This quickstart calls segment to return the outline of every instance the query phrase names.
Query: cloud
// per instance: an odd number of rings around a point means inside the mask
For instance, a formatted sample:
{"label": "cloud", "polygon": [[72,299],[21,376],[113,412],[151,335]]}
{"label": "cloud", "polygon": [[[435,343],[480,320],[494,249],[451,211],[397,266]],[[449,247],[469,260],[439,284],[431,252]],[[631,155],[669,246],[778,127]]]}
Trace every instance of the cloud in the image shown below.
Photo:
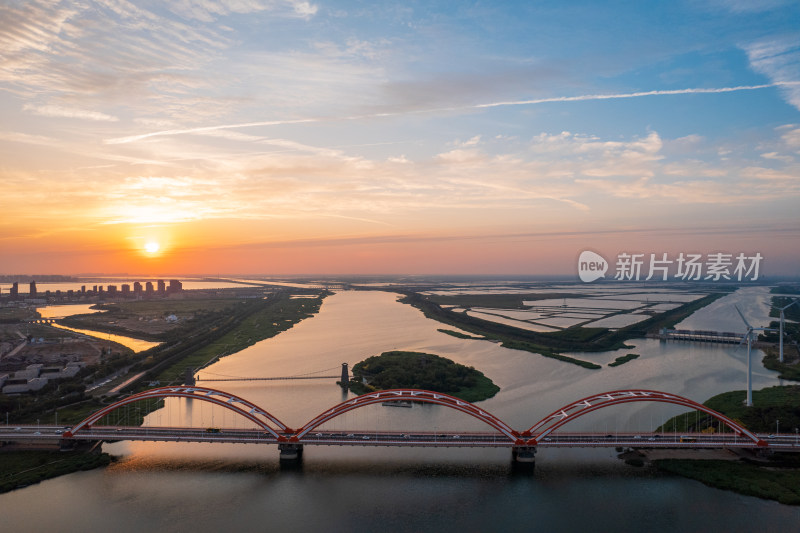
{"label": "cloud", "polygon": [[755,42],[743,46],[752,67],[755,71],[764,75],[771,80],[774,85],[779,86],[786,100],[797,109],[800,110],[800,33],[795,33],[778,38],[768,39]]}
{"label": "cloud", "polygon": [[714,94],[765,89],[779,86],[800,87],[800,82],[783,81],[770,84],[716,88],[691,88],[675,90],[658,90],[642,92],[553,97],[528,100],[515,100],[465,106],[438,108],[424,110],[387,112],[335,117],[312,117],[301,119],[277,120],[247,122],[179,129],[164,130],[104,140],[105,144],[121,144],[139,141],[150,138],[157,137],[207,132],[216,130],[329,122],[375,119],[413,114],[465,111],[506,106],[526,106],[550,103],[636,98],[654,96],[693,94]]}
{"label": "cloud", "polygon": [[36,106],[32,104],[25,104],[22,110],[30,112],[36,115],[48,117],[67,118],[74,118],[95,121],[107,121],[112,122],[119,121],[117,117],[100,112],[74,108],[69,108],[53,105]]}
{"label": "cloud", "polygon": [[265,2],[257,0],[172,0],[166,4],[171,11],[183,17],[198,20],[204,22],[214,22],[217,18],[234,14],[248,14],[263,11],[269,11],[278,16],[287,16],[307,19],[317,13],[318,7],[310,2],[299,0],[289,0]]}

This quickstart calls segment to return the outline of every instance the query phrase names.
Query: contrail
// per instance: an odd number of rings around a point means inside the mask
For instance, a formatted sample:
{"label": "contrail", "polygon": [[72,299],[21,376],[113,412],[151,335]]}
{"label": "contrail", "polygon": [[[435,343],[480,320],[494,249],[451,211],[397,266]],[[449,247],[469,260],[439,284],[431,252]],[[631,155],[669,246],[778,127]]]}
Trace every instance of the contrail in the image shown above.
{"label": "contrail", "polygon": [[651,96],[695,94],[722,93],[763,89],[786,85],[795,85],[800,84],[800,82],[777,82],[777,83],[749,86],[742,86],[719,88],[692,88],[672,90],[658,90],[630,93],[606,94],[585,95],[568,97],[555,97],[538,99],[500,102],[471,106],[474,108],[487,108],[503,106],[528,105],[547,103],[616,99],[624,99]]}
{"label": "contrail", "polygon": [[210,126],[191,128],[166,130],[124,137],[107,139],[104,144],[123,144],[142,140],[153,137],[200,133],[220,130],[267,126],[302,124],[335,121],[347,121],[370,118],[388,117],[409,114],[429,113],[510,106],[536,105],[550,103],[637,98],[641,97],[692,94],[707,94],[757,90],[782,86],[789,86],[800,85],[800,82],[776,82],[768,84],[715,88],[691,88],[671,90],[658,90],[629,93],[583,95],[576,96],[505,101],[465,106],[389,113],[378,113],[362,115],[340,117],[263,121]]}

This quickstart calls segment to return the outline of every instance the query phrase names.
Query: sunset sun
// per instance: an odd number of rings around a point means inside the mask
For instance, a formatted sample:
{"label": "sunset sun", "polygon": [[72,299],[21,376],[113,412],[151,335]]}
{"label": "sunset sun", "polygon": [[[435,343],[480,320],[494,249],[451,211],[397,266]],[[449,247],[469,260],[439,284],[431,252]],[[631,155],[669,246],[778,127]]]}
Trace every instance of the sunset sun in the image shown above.
{"label": "sunset sun", "polygon": [[145,243],[144,248],[145,252],[149,255],[157,255],[160,249],[160,244],[155,241],[149,241]]}

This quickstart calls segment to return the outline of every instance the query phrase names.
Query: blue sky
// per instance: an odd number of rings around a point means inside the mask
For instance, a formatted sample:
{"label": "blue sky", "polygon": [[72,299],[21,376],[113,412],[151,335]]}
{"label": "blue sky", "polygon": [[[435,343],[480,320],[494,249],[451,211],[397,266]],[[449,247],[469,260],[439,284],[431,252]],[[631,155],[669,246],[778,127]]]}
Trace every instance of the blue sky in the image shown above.
{"label": "blue sky", "polygon": [[[1,0],[0,5],[0,176],[3,186],[0,238],[14,253],[2,268],[7,271],[198,270],[201,259],[212,272],[316,273],[564,273],[587,246],[605,252],[763,252],[772,274],[799,275],[800,243],[800,4],[794,1],[546,2],[359,2],[233,0],[28,2]],[[138,254],[153,239],[162,244],[159,258]]]}

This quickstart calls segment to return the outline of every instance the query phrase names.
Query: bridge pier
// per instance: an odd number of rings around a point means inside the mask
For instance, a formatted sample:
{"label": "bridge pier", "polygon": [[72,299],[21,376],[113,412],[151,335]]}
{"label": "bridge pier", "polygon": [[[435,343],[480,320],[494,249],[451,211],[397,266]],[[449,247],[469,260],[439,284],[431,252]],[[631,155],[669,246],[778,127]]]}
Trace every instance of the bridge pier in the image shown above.
{"label": "bridge pier", "polygon": [[340,385],[346,392],[349,388],[349,381],[350,379],[349,374],[348,363],[344,362],[346,363],[342,363],[341,378]]}
{"label": "bridge pier", "polygon": [[278,446],[280,454],[279,462],[299,462],[302,460],[303,448],[303,444],[293,443],[279,443]]}
{"label": "bridge pier", "polygon": [[512,458],[515,463],[521,463],[530,464],[532,467],[535,463],[536,446],[514,446],[512,449]]}

